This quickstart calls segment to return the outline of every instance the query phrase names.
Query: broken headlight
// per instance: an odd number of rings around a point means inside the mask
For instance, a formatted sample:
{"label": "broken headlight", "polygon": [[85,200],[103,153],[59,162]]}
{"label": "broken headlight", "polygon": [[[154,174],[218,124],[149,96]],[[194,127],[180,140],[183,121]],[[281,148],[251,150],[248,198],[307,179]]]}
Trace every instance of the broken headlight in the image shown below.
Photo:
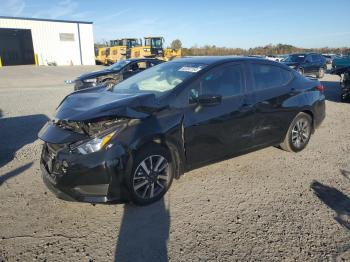
{"label": "broken headlight", "polygon": [[96,83],[97,82],[97,78],[93,78],[91,79],[85,79],[84,82],[89,83]]}
{"label": "broken headlight", "polygon": [[71,148],[73,152],[77,152],[81,154],[87,154],[96,152],[100,150],[106,146],[111,139],[117,132],[117,130],[115,130],[111,132],[100,136],[98,136],[86,142],[81,143],[81,142],[71,145]]}
{"label": "broken headlight", "polygon": [[108,120],[102,121],[92,123],[88,123],[84,128],[91,137],[91,139],[89,140],[80,141],[71,145],[71,151],[76,152],[82,154],[87,154],[95,152],[107,147],[112,137],[116,135],[122,131],[127,125],[127,121],[113,120]]}

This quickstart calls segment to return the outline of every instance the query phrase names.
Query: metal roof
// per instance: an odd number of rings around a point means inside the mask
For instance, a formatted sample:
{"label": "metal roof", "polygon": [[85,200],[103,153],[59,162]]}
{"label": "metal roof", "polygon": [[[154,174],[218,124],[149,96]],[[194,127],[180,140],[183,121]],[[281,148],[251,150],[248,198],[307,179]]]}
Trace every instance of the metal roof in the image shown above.
{"label": "metal roof", "polygon": [[0,19],[6,19],[23,20],[38,21],[55,22],[73,23],[86,24],[93,24],[93,22],[85,21],[80,21],[66,20],[48,19],[38,18],[20,17],[4,16],[0,16]]}

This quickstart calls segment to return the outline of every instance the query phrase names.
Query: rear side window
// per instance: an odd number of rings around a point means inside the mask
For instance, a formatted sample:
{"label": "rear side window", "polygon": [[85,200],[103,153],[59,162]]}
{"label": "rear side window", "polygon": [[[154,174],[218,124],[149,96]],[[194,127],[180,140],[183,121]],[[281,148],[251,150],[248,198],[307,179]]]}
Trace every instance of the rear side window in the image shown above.
{"label": "rear side window", "polygon": [[291,72],[278,66],[259,64],[252,64],[252,71],[255,84],[254,88],[256,91],[283,86],[289,83],[292,78],[293,77]]}

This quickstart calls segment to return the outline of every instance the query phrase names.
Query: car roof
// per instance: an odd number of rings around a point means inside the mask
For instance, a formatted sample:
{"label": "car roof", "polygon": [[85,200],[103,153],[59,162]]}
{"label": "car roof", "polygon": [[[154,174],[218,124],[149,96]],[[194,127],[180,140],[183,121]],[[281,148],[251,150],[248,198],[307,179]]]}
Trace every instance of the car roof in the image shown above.
{"label": "car roof", "polygon": [[190,63],[207,64],[207,65],[224,62],[247,61],[270,61],[263,58],[256,57],[238,56],[197,56],[193,57],[185,57],[171,61],[174,62],[181,62]]}

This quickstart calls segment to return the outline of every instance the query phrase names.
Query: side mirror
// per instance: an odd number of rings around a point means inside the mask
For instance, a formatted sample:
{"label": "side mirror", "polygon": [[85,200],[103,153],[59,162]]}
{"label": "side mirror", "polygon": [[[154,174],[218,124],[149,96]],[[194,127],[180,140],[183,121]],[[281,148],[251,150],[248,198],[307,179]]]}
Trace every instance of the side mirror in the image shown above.
{"label": "side mirror", "polygon": [[222,100],[222,96],[220,95],[200,95],[197,100],[199,105],[206,106],[215,106],[221,104]]}

